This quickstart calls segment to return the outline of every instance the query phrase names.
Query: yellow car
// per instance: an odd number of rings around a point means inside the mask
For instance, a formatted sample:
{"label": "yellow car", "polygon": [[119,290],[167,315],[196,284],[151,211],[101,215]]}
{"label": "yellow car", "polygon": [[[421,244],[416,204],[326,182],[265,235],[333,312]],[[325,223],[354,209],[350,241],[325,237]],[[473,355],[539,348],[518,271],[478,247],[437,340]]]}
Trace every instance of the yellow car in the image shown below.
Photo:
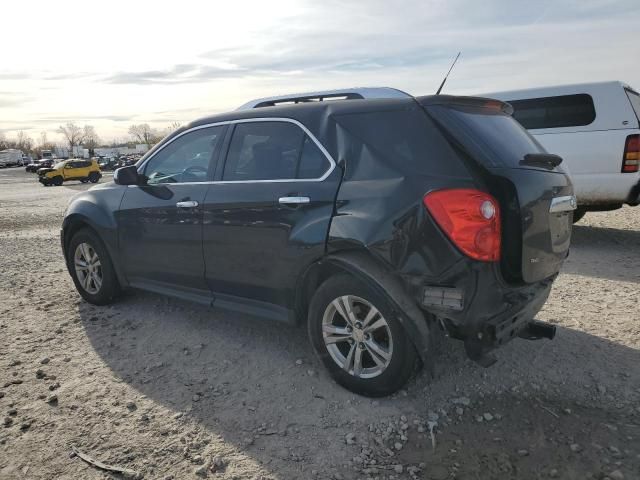
{"label": "yellow car", "polygon": [[79,180],[83,183],[91,182],[96,184],[102,176],[100,169],[96,160],[70,159],[56,163],[52,168],[42,168],[37,170],[39,181],[45,186],[55,185],[60,186],[63,182],[71,180]]}

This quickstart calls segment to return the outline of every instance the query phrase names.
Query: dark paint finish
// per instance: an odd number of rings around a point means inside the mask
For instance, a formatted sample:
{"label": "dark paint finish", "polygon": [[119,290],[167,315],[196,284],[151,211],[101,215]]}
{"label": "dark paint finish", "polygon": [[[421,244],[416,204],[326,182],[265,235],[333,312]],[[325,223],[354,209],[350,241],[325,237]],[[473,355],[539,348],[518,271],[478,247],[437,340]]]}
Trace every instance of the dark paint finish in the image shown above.
{"label": "dark paint finish", "polygon": [[[205,271],[202,244],[202,206],[209,184],[186,183],[177,185],[163,184],[144,186],[129,186],[126,191],[115,217],[118,225],[118,245],[127,278],[132,285],[141,282],[151,282],[191,292],[206,294],[208,290],[204,277]],[[197,201],[199,206],[189,208],[181,208],[175,204],[185,201]]]}
{"label": "dark paint finish", "polygon": [[[334,207],[334,202],[342,171],[337,167],[328,178],[321,182],[315,181],[212,184],[207,192],[204,204],[204,218],[203,243],[207,284],[217,297],[221,294],[242,297],[292,309],[296,283],[302,271],[311,263],[321,258],[325,252],[325,242]],[[311,203],[294,206],[279,205],[279,197],[308,197]]]}
{"label": "dark paint finish", "polygon": [[[548,209],[552,197],[573,194],[567,175],[544,168],[497,168],[482,161],[489,153],[480,147],[470,148],[466,138],[443,119],[443,108],[481,109],[490,101],[492,115],[508,115],[509,106],[497,101],[441,96],[415,99],[333,101],[239,111],[198,120],[170,135],[139,161],[138,168],[165,144],[188,129],[218,122],[255,118],[290,118],[302,123],[324,146],[338,165],[323,182],[220,182],[225,153],[221,153],[212,182],[195,185],[133,186],[99,190],[93,189],[77,197],[69,211],[72,218],[87,218],[106,242],[128,284],[269,318],[294,320],[295,313],[304,313],[304,291],[315,265],[329,265],[354,274],[390,297],[424,360],[427,356],[433,319],[440,319],[452,334],[466,340],[469,354],[478,356],[517,333],[503,327],[507,323],[520,330],[541,309],[567,250],[571,232],[570,213],[550,217]],[[462,254],[437,226],[422,203],[425,193],[442,188],[476,188],[496,195],[505,214],[503,236],[503,260],[499,263],[474,262]],[[425,286],[445,286],[463,291],[463,311],[420,305]],[[286,196],[308,196],[311,203],[294,207],[279,205],[278,198]],[[176,201],[197,200],[200,206],[186,210],[175,207]],[[102,196],[118,196],[118,200],[95,200]],[[518,146],[531,141],[527,133]],[[230,132],[221,151],[226,153]]]}

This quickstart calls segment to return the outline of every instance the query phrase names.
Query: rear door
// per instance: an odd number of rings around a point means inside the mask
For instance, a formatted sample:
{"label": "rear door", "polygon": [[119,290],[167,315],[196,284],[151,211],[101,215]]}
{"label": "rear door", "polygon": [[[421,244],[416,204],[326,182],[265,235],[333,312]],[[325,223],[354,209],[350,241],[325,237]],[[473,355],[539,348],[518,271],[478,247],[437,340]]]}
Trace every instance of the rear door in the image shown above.
{"label": "rear door", "polygon": [[207,192],[204,204],[204,220],[203,241],[207,283],[214,294],[216,304],[283,319],[292,304],[296,281],[308,264],[324,254],[327,234],[334,207],[334,201],[341,177],[341,171],[327,152],[302,124],[287,119],[261,120],[236,122],[228,140],[226,160],[219,170],[217,179]]}
{"label": "rear door", "polygon": [[204,280],[204,266],[202,246],[202,207],[207,189],[212,179],[216,161],[227,126],[214,126],[188,131],[176,137],[160,149],[142,166],[140,172],[149,178],[145,186],[128,186],[116,216],[118,223],[119,245],[127,278],[134,286],[159,291],[170,289],[194,300],[210,301],[210,292]]}
{"label": "rear door", "polygon": [[501,102],[471,99],[449,104],[444,103],[427,106],[427,111],[444,127],[455,144],[462,150],[467,161],[477,166],[474,170],[486,173],[481,175],[491,193],[500,201],[503,221],[503,272],[529,283],[544,279],[558,272],[568,253],[571,235],[572,213],[576,206],[572,185],[562,168],[553,164],[540,144],[509,115],[507,106]]}

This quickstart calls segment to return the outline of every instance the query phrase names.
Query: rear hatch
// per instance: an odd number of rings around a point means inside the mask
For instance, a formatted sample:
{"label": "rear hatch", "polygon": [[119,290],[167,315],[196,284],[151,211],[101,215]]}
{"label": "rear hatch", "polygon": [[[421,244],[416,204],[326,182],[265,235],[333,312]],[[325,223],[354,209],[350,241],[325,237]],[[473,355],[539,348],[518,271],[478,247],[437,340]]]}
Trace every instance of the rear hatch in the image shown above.
{"label": "rear hatch", "polygon": [[503,247],[501,265],[503,275],[507,281],[531,283],[545,279],[558,272],[569,251],[572,222],[572,213],[575,208],[575,199],[570,181],[560,165],[561,159],[547,153],[541,145],[511,117],[512,109],[508,104],[494,100],[468,97],[441,96],[423,97],[418,99],[432,118],[438,123],[449,140],[460,153],[468,167],[500,203],[503,222],[502,229],[502,243]]}

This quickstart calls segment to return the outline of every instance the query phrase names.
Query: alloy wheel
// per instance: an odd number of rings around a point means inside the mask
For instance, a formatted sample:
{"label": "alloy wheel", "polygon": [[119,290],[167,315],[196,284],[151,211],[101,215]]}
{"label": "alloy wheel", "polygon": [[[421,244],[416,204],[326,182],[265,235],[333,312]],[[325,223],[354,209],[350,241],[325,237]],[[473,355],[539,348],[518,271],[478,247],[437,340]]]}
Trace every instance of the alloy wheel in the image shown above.
{"label": "alloy wheel", "polygon": [[327,350],[333,360],[341,369],[358,378],[373,378],[383,373],[391,361],[393,350],[393,342],[390,328],[386,320],[377,308],[367,300],[353,295],[345,295],[334,299],[326,308],[323,316],[322,325],[323,339]]}
{"label": "alloy wheel", "polygon": [[94,294],[98,293],[102,285],[103,275],[101,263],[98,255],[94,248],[88,243],[80,243],[76,248],[74,255],[74,262],[75,270],[79,283],[86,292],[90,294]]}

